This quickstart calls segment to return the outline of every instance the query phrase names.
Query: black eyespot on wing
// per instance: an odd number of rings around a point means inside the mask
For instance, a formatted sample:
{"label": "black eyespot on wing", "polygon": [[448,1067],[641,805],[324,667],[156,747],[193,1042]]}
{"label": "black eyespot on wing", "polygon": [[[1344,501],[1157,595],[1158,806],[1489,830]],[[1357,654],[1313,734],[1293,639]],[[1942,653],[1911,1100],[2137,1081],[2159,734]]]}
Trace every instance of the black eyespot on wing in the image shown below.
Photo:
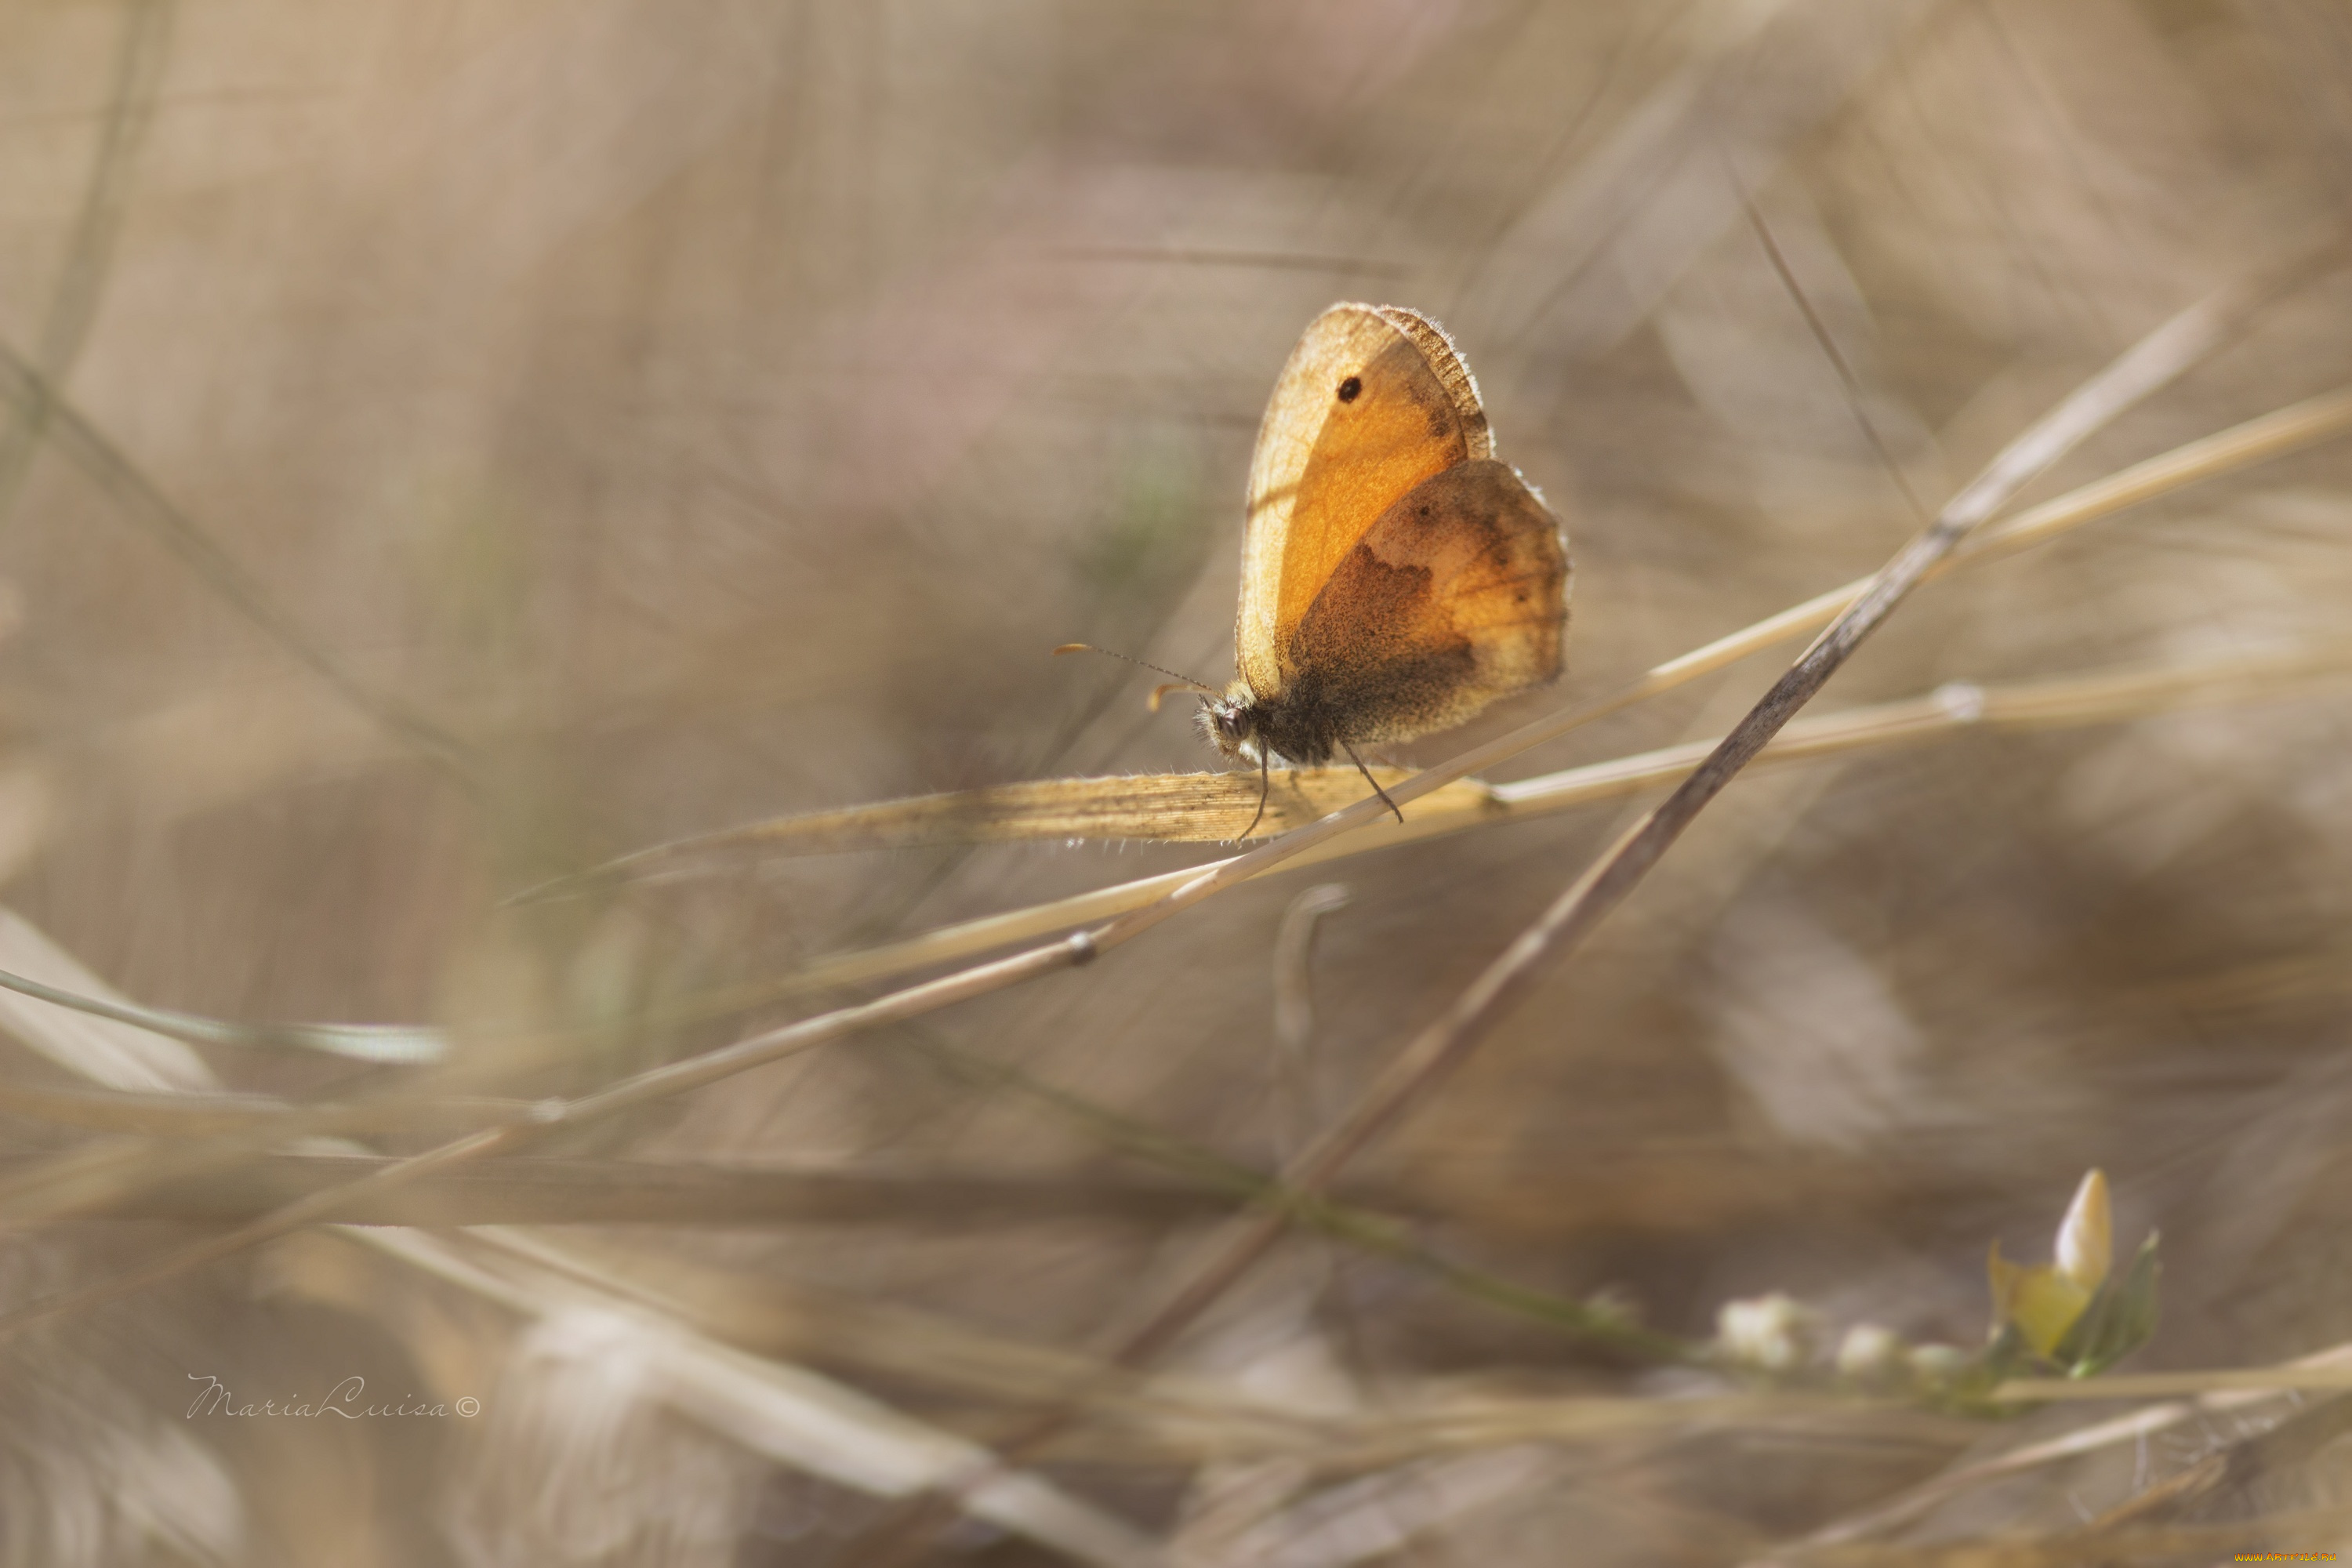
{"label": "black eyespot on wing", "polygon": [[1343,380],[1337,390],[1337,395],[1341,403],[1350,403],[1360,395],[1362,389],[1361,378],[1353,374]]}

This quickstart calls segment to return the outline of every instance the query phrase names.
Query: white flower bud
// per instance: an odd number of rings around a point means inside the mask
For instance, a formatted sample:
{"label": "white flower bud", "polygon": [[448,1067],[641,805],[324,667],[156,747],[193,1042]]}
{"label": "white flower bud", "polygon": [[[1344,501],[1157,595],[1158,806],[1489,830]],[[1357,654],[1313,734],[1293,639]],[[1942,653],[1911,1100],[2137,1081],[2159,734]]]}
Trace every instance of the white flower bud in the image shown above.
{"label": "white flower bud", "polygon": [[1840,1375],[1859,1382],[1879,1382],[1904,1366],[1904,1347],[1897,1334],[1882,1325],[1865,1322],[1853,1325],[1843,1338],[1834,1361]]}
{"label": "white flower bud", "polygon": [[2113,1256],[2110,1203],[2106,1180],[2102,1171],[2095,1168],[2086,1173],[2073,1199],[2059,1229],[2054,1248],[2056,1266],[2060,1273],[2087,1292],[2095,1291],[2110,1272]]}
{"label": "white flower bud", "polygon": [[1971,1360],[1968,1352],[1950,1345],[1932,1343],[1912,1347],[1906,1358],[1914,1373],[1923,1382],[1931,1385],[1948,1384],[1955,1381],[1969,1368]]}
{"label": "white flower bud", "polygon": [[1718,1311],[1718,1342],[1726,1359],[1771,1373],[1786,1373],[1801,1367],[1810,1358],[1817,1320],[1813,1311],[1784,1294],[1774,1293],[1768,1296],[1726,1302]]}

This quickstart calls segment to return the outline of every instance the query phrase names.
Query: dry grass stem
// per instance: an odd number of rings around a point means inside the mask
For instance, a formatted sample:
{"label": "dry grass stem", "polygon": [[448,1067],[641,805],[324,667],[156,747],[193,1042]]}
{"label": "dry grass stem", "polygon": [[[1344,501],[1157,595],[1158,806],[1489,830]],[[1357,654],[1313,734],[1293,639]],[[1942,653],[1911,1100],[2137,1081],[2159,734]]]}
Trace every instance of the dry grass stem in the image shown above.
{"label": "dry grass stem", "polygon": [[[2007,684],[1948,681],[1926,695],[1793,722],[1759,752],[1759,763],[1811,760],[1974,728],[2000,731],[2117,722],[2203,702],[2292,696],[2298,684],[2339,671],[2352,659],[2352,644],[2326,643],[2226,658],[2155,664]],[[1067,803],[1083,795],[1095,837],[1166,842],[1225,841],[1256,812],[1257,782],[1236,773],[1183,773],[1119,779],[1055,781],[826,813],[761,826],[761,842],[810,849],[840,847],[853,834],[871,840],[866,847],[1064,838],[1077,816]],[[1686,776],[1720,743],[1713,739],[1620,757],[1495,786],[1460,779],[1421,799],[1403,823],[1373,823],[1345,841],[1300,855],[1290,869],[1479,826],[1497,826],[1632,794]],[[1352,769],[1276,772],[1267,816],[1313,821],[1301,801],[1352,801],[1362,796],[1361,777]],[[1139,907],[1181,872],[1076,897],[1058,907],[1087,910],[1088,916],[1052,921],[1044,907],[997,917],[1035,935],[1110,911],[1104,896],[1122,893]],[[809,987],[840,983],[843,964],[885,952],[939,951],[916,946],[948,935],[939,931],[892,948],[821,961],[795,980]],[[1403,769],[1372,769],[1385,788],[1413,775]],[[992,929],[977,921],[962,930]]]}
{"label": "dry grass stem", "polygon": [[[1790,1546],[1794,1553],[1853,1542],[1895,1531],[1951,1499],[2008,1477],[2108,1451],[2144,1445],[2165,1433],[2199,1426],[2273,1402],[2295,1390],[2299,1377],[2331,1378],[2352,1365],[2352,1345],[2338,1345],[2276,1369],[2287,1381],[2281,1387],[2260,1386],[2259,1379],[2268,1369],[2256,1369],[2257,1385],[2202,1391],[2189,1398],[2171,1398],[2043,1440],[2020,1445],[1991,1458],[1956,1468],[1861,1512],[1824,1527]],[[2087,1394],[2094,1388],[2078,1385]]]}
{"label": "dry grass stem", "polygon": [[[2340,670],[2347,652],[2340,645],[2326,645],[2188,664],[2141,667],[2011,685],[1948,684],[1922,697],[1797,721],[1763,750],[1759,764],[1829,757],[1979,728],[2030,729],[2116,722],[2200,702],[2289,696],[2299,683]],[[793,973],[705,1004],[727,1009],[888,978],[1146,907],[1200,874],[1195,868],[1141,879],[1048,903],[959,923],[895,943],[819,958]],[[1370,851],[1479,826],[1545,816],[1600,801],[1622,798],[1686,776],[1720,742],[1705,741],[1566,770],[1504,785],[1466,788],[1451,808],[1452,790],[1439,795],[1436,808],[1410,811],[1403,826],[1378,818],[1340,842],[1302,854],[1285,870],[1323,865]]]}

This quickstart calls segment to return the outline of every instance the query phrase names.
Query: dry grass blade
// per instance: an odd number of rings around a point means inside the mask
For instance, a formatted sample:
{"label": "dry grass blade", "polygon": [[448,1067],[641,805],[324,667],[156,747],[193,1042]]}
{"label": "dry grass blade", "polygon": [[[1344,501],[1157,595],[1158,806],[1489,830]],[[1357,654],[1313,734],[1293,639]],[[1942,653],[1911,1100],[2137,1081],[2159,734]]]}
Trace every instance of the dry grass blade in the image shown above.
{"label": "dry grass blade", "polygon": [[744,1279],[727,1271],[618,1244],[499,1227],[471,1231],[466,1242],[494,1266],[508,1258],[530,1271],[575,1280],[610,1298],[636,1302],[727,1342],[768,1356],[873,1375],[964,1399],[982,1399],[1025,1409],[1064,1395],[1079,1396],[1136,1443],[1199,1457],[1224,1451],[1294,1452],[1341,1448],[1361,1438],[1349,1422],[1268,1402],[1226,1382],[1181,1373],[1120,1373],[1091,1355],[1008,1336],[937,1314],[793,1281]]}
{"label": "dry grass blade", "polygon": [[[1097,779],[1044,780],[781,818],[656,847],[614,861],[601,870],[618,875],[654,873],[683,859],[747,850],[803,854],[908,847],[932,844],[1126,838],[1186,842],[1228,842],[1238,838],[1258,812],[1261,785],[1255,773],[1187,773]],[[1274,771],[1257,837],[1307,825],[1364,796],[1363,775],[1349,768]],[[1439,809],[1475,809],[1488,797],[1483,786],[1465,779],[1439,793]],[[1407,770],[1383,767],[1370,770],[1385,788],[1412,775]]]}
{"label": "dry grass blade", "polygon": [[438,1060],[446,1054],[447,1041],[439,1030],[408,1026],[289,1023],[250,1025],[121,1002],[46,984],[31,977],[0,969],[0,989],[194,1045],[221,1045],[248,1048],[302,1050],[377,1063],[413,1065]]}
{"label": "dry grass blade", "polygon": [[8,970],[43,978],[41,988],[90,1002],[90,1006],[74,1010],[30,1005],[14,991],[0,990],[0,1028],[61,1067],[107,1089],[141,1093],[189,1091],[213,1087],[210,1068],[186,1044],[140,1026],[118,1015],[138,1009],[42,931],[12,910],[0,910],[0,956]]}
{"label": "dry grass blade", "polygon": [[[7,1083],[0,1085],[0,1114],[60,1126],[110,1132],[170,1133],[189,1136],[247,1130],[261,1122],[284,1118],[290,1103],[271,1096],[193,1093],[187,1095],[106,1092]],[[468,1118],[469,1124],[482,1120],[478,1112]]]}
{"label": "dry grass blade", "polygon": [[300,1102],[267,1095],[223,1092],[147,1093],[92,1090],[0,1082],[0,1113],[55,1125],[101,1131],[164,1134],[184,1137],[262,1132],[278,1139],[335,1133],[350,1135],[385,1131],[445,1131],[527,1116],[530,1102],[511,1100],[392,1098],[381,1101]]}
{"label": "dry grass blade", "polygon": [[[73,1318],[97,1306],[176,1278],[310,1225],[329,1221],[347,1205],[363,1205],[376,1195],[446,1169],[519,1146],[523,1139],[512,1126],[486,1129],[409,1159],[395,1161],[364,1177],[336,1187],[316,1190],[255,1220],[202,1242],[163,1253],[125,1273],[40,1300],[0,1317],[0,1337],[13,1337]],[[182,1167],[167,1163],[142,1170],[142,1180],[162,1179],[180,1173]],[[199,1150],[187,1155],[191,1162],[202,1156]],[[77,1193],[79,1203],[90,1200]]]}
{"label": "dry grass blade", "polygon": [[[425,1226],[573,1224],[646,1224],[703,1226],[894,1224],[912,1227],[1086,1220],[1160,1226],[1223,1215],[1233,1206],[1225,1192],[1195,1184],[1095,1173],[1065,1179],[961,1171],[793,1169],[546,1157],[496,1162],[418,1179],[366,1201],[365,1193],[332,1217],[337,1223]],[[283,1206],[322,1186],[349,1187],[392,1163],[383,1155],[273,1153],[161,1188],[144,1189],[78,1212],[85,1215],[236,1224]],[[0,1193],[14,1184],[13,1163],[0,1166]]]}
{"label": "dry grass blade", "polygon": [[[1922,696],[1794,721],[1762,750],[1758,763],[1811,760],[1972,729],[2023,729],[2114,722],[2198,702],[2289,695],[2297,683],[2340,670],[2352,661],[2352,644],[2328,643],[2202,661],[2150,664],[2009,684],[1948,683]],[[1290,862],[1293,869],[1466,829],[1520,821],[1596,802],[1619,798],[1686,776],[1721,742],[1712,739],[1629,755],[1496,786],[1462,780],[1421,799],[1402,826],[1387,819]],[[1185,774],[1068,781],[1022,788],[1037,794],[1085,795],[1097,803],[1099,837],[1168,842],[1198,841],[1246,820],[1256,805],[1255,782],[1235,774]],[[970,818],[994,789],[779,821],[756,829],[761,843],[798,842],[797,825],[809,823],[812,838],[832,833],[841,819],[908,808],[906,820],[940,837],[908,838],[907,843],[1064,837],[1058,826],[1000,816],[979,839],[956,840],[950,824]],[[1362,792],[1352,769],[1272,774],[1277,787],[1352,800]],[[1223,796],[1211,826],[1201,825],[1202,813],[1161,815],[1149,802],[1182,794],[1182,785],[1229,782],[1232,788],[1201,791],[1201,797]],[[843,983],[847,962],[920,947],[896,944],[819,963],[786,981],[797,990]],[[1021,914],[1043,917],[1046,909],[1082,909],[1098,915],[1103,890]],[[1163,876],[1126,885],[1138,908],[1173,879]],[[1414,775],[1399,769],[1374,769],[1385,787]],[[1082,922],[1084,914],[1035,928],[1037,932]],[[992,929],[986,920],[968,929]]]}
{"label": "dry grass blade", "polygon": [[2312,1541],[2338,1539],[2352,1511],[2340,1507],[2294,1510],[2216,1524],[2179,1525],[2143,1530],[2088,1531],[2034,1540],[1983,1539],[1926,1545],[1860,1546],[1828,1549],[1802,1560],[1827,1568],[2070,1568],[2147,1561],[2325,1561],[2330,1554],[2310,1551]]}
{"label": "dry grass blade", "polygon": [[[412,1265],[542,1322],[567,1313],[593,1315],[602,1354],[639,1357],[658,1372],[646,1392],[769,1458],[881,1496],[897,1496],[968,1466],[971,1444],[822,1377],[719,1344],[635,1303],[577,1289],[560,1300],[539,1282],[499,1279],[412,1230],[377,1227],[348,1232]],[[227,1136],[178,1140],[116,1139],[83,1145],[7,1178],[6,1206],[15,1219],[89,1211],[174,1176],[193,1178],[182,1191],[203,1207],[206,1174],[271,1138],[314,1131],[337,1117],[381,1117],[386,1107],[292,1107],[254,1097],[211,1094],[212,1075],[200,1060],[174,1061],[166,1044],[133,1030],[133,1042],[165,1051],[162,1077],[185,1082],[196,1101],[184,1109]],[[1159,1560],[1150,1542],[1122,1521],[1036,1477],[1013,1476],[973,1504],[975,1514],[1080,1561],[1117,1568],[1144,1568]],[[89,1078],[123,1078],[121,1049],[84,1016],[37,1013],[24,1032],[61,1064]],[[432,1154],[407,1162],[345,1158],[366,1173],[322,1186],[310,1174],[284,1184],[303,1194],[270,1211],[328,1216],[327,1194],[364,1201],[385,1169],[403,1168],[403,1182],[415,1182],[445,1163]],[[103,989],[68,953],[13,915],[1,931],[10,957]],[[81,1302],[111,1299],[124,1281],[118,1278],[25,1313],[22,1327],[57,1321]],[[163,1095],[85,1097],[134,1110],[142,1120],[153,1120]],[[160,1279],[193,1265],[189,1251],[163,1255],[145,1271]],[[56,1095],[23,1089],[13,1100],[19,1109],[55,1108]],[[497,1142],[495,1129],[453,1146],[469,1152]],[[150,1050],[141,1080],[158,1075]],[[528,1242],[509,1237],[510,1250],[528,1250]],[[237,1239],[221,1256],[250,1244]]]}
{"label": "dry grass blade", "polygon": [[[422,1122],[428,1131],[444,1134],[452,1121],[477,1129],[496,1108],[495,1101],[445,1106],[427,1118],[348,1117],[341,1107],[320,1113],[295,1107],[225,1109],[207,1095],[176,1121],[142,1106],[123,1121],[144,1136],[115,1136],[14,1163],[0,1173],[0,1231],[80,1217],[170,1210],[176,1194],[194,1194],[215,1184],[252,1179],[247,1173],[268,1158],[265,1151],[291,1140],[325,1136],[344,1121]],[[367,1200],[385,1165],[374,1164],[352,1173],[357,1212],[371,1212]],[[527,1104],[509,1114],[527,1119]]]}
{"label": "dry grass blade", "polygon": [[[970,1466],[974,1445],[819,1374],[734,1350],[613,1292],[550,1270],[536,1249],[486,1237],[477,1244],[539,1266],[526,1278],[488,1268],[448,1243],[409,1229],[363,1229],[346,1235],[547,1328],[575,1352],[635,1372],[643,1393],[772,1460],[882,1498],[901,1496]],[[1082,1562],[1111,1568],[1146,1568],[1160,1560],[1149,1539],[1127,1523],[1034,1475],[1017,1474],[971,1501],[974,1515]]]}
{"label": "dry grass blade", "polygon": [[0,1340],[67,1318],[122,1294],[143,1289],[333,1215],[347,1203],[366,1203],[422,1178],[487,1157],[518,1151],[558,1126],[589,1124],[866,1028],[900,1021],[1091,959],[1094,947],[1082,937],[901,991],[876,1001],[750,1037],[718,1051],[646,1071],[579,1100],[537,1101],[522,1118],[478,1130],[436,1148],[394,1163],[354,1183],[325,1188],[201,1243],[162,1255],[121,1276],[28,1305],[0,1317]]}
{"label": "dry grass blade", "polygon": [[2330,1363],[2171,1373],[2107,1374],[2095,1380],[2054,1378],[2015,1378],[1998,1385],[1991,1397],[2006,1401],[2053,1401],[2168,1399],[2222,1392],[2269,1394],[2310,1390],[2352,1390],[2352,1367]]}
{"label": "dry grass blade", "polygon": [[[2000,559],[2156,497],[2300,449],[2352,430],[2352,389],[2341,389],[2295,404],[2142,461],[1974,532],[1927,573],[1929,581],[1959,568]],[[1868,589],[1870,578],[1854,580],[1656,668],[1635,685],[1642,697],[1662,692],[1789,638],[1823,626]]]}
{"label": "dry grass blade", "polygon": [[[1759,766],[1820,759],[1980,729],[2028,729],[2115,722],[2198,702],[2288,696],[2299,683],[2342,669],[2347,651],[2333,643],[2209,661],[2148,665],[2015,684],[1948,683],[1924,696],[1795,721],[1764,749]],[[822,957],[788,974],[705,1000],[710,1011],[729,1010],[907,973],[1145,907],[1213,867],[1150,877],[1055,901],[944,927],[905,941]],[[1414,809],[1402,826],[1379,818],[1342,840],[1306,852],[1280,869],[1300,869],[1465,829],[1523,820],[1641,793],[1688,775],[1720,742],[1705,740],[1493,786],[1454,805],[1451,790],[1438,794],[1433,809]]]}
{"label": "dry grass blade", "polygon": [[[1363,1255],[1389,1259],[1443,1284],[1461,1297],[1639,1361],[1671,1363],[1690,1360],[1694,1348],[1672,1335],[1657,1332],[1607,1305],[1568,1299],[1463,1263],[1417,1238],[1415,1226],[1390,1216],[1412,1215],[1423,1206],[1409,1194],[1378,1190],[1339,1198],[1310,1199],[1287,1191],[1276,1177],[1004,1065],[965,1052],[912,1028],[898,1031],[892,1041],[966,1089],[1018,1097],[1108,1148],[1224,1197],[1224,1213],[1247,1205],[1281,1212],[1299,1227],[1344,1244]],[[1328,888],[1319,902],[1327,912],[1332,906]]]}
{"label": "dry grass blade", "polygon": [[227,1163],[234,1156],[203,1143],[124,1136],[95,1141],[22,1162],[0,1177],[0,1231],[8,1231],[107,1210],[156,1186],[185,1181]]}
{"label": "dry grass blade", "polygon": [[[1948,1471],[1858,1513],[1841,1519],[1753,1564],[1752,1568],[1807,1560],[1811,1552],[1890,1533],[1973,1488],[2049,1465],[2112,1448],[2143,1444],[2158,1434],[2274,1400],[2300,1386],[2302,1377],[2334,1379],[2352,1370],[2352,1345],[2338,1345],[2272,1369],[2257,1369],[2253,1386],[2222,1388],[2151,1405]],[[2105,1380],[2074,1385],[2084,1396],[2095,1396]],[[2259,1380],[2273,1373],[2281,1378],[2274,1387]]]}
{"label": "dry grass blade", "polygon": [[[768,1354],[876,1374],[962,1396],[988,1396],[1024,1409],[1064,1396],[1082,1401],[1094,1419],[1073,1459],[1142,1463],[1294,1454],[1341,1471],[1531,1442],[1570,1442],[1634,1435],[1666,1437],[1718,1429],[1869,1431],[1890,1438],[1955,1448],[1977,1435],[1974,1424],[1912,1410],[1788,1394],[1735,1394],[1665,1402],[1633,1397],[1432,1392],[1345,1415],[1267,1403],[1225,1383],[1179,1373],[1121,1371],[1097,1359],[990,1333],[950,1320],[793,1282],[746,1281],[722,1271],[622,1247],[493,1227],[472,1231],[464,1243],[488,1267],[502,1268],[501,1257],[585,1284],[605,1297],[641,1303],[728,1342]],[[385,1232],[344,1232],[368,1243]]]}

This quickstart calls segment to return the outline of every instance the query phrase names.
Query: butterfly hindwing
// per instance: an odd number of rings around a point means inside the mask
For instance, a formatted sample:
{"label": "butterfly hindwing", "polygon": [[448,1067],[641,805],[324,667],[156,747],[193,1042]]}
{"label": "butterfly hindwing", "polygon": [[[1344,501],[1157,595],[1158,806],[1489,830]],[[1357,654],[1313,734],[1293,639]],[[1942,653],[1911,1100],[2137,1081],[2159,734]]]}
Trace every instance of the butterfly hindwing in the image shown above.
{"label": "butterfly hindwing", "polygon": [[1491,453],[1491,441],[1470,374],[1442,332],[1423,318],[1398,308],[1341,303],[1311,322],[1279,378],[1262,425],[1251,470],[1236,644],[1240,674],[1260,700],[1277,697],[1301,673],[1289,658],[1298,627],[1355,546],[1396,501],[1426,479]]}
{"label": "butterfly hindwing", "polygon": [[1567,584],[1570,572],[1558,521],[1508,465],[1488,459],[1463,463],[1424,480],[1378,515],[1328,577],[1290,638],[1286,662],[1300,673],[1287,697],[1300,721],[1312,724],[1328,712],[1335,731],[1358,743],[1401,740],[1460,724],[1503,695],[1550,680],[1560,669]]}

